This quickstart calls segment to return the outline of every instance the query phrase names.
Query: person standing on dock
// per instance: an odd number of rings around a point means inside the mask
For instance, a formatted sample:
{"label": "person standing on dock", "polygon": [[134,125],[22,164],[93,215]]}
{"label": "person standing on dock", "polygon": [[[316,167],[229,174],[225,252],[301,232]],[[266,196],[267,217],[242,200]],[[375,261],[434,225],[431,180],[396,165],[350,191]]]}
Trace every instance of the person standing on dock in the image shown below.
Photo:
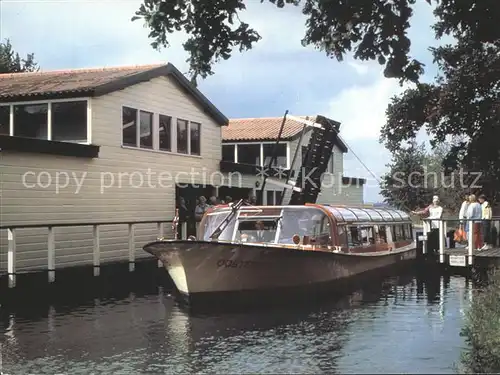
{"label": "person standing on dock", "polygon": [[472,193],[469,197],[470,204],[469,204],[467,212],[467,219],[472,220],[472,231],[474,239],[474,248],[479,251],[483,245],[481,237],[481,223],[480,221],[482,217],[482,212],[481,205],[477,201],[477,197]]}
{"label": "person standing on dock", "polygon": [[484,194],[481,194],[478,199],[482,209],[482,226],[484,245],[481,249],[482,250],[490,249],[492,241],[491,240],[491,227],[492,211],[491,207]]}
{"label": "person standing on dock", "polygon": [[[412,213],[420,216],[427,215],[427,219],[441,219],[443,213],[443,209],[439,202],[439,198],[436,194],[433,198],[432,204],[422,210],[418,211],[412,211]],[[428,244],[429,242],[429,251],[437,251],[439,244],[439,220],[432,220],[430,223],[430,230]]]}
{"label": "person standing on dock", "polygon": [[469,194],[465,195],[464,200],[462,204],[460,209],[459,216],[460,223],[463,227],[463,229],[467,235],[468,232],[469,225],[468,221],[463,222],[467,217],[467,212],[469,204],[470,204],[469,199]]}

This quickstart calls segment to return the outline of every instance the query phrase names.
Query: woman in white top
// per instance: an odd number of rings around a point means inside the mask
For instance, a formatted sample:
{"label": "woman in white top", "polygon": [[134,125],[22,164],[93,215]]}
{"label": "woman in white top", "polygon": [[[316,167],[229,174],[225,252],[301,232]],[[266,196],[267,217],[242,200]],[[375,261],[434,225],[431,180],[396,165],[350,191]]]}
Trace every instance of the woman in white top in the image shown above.
{"label": "woman in white top", "polygon": [[463,225],[463,229],[467,234],[469,226],[467,221],[463,222],[465,221],[462,220],[467,219],[467,212],[469,204],[470,204],[469,199],[469,195],[466,195],[460,209],[459,216],[460,223]]}
{"label": "woman in white top", "polygon": [[477,197],[472,193],[469,197],[469,204],[466,215],[468,220],[479,220],[478,222],[473,221],[472,223],[474,242],[474,248],[477,250],[483,246],[481,232],[481,228],[482,210],[481,205],[477,201]]}

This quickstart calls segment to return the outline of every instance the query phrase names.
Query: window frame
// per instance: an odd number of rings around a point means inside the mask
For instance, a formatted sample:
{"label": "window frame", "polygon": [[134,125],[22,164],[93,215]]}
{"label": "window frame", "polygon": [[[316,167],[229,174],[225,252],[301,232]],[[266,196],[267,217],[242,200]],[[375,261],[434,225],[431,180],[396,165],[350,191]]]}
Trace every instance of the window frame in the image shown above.
{"label": "window frame", "polygon": [[[261,152],[262,158],[263,159],[261,163],[262,165],[267,166],[269,162],[272,157],[272,152],[274,151],[275,143],[270,144],[268,143],[261,143],[261,148],[262,148]],[[270,166],[273,168],[287,168],[289,163],[288,162],[288,148],[286,143],[280,143],[279,145],[280,147],[284,147],[285,155],[284,154],[285,161],[284,166],[278,165],[278,158],[282,157],[281,155],[277,155],[273,165]],[[271,149],[271,155],[266,156],[266,152],[265,152],[268,147]]]}
{"label": "window frame", "polygon": [[[141,110],[139,108],[137,116],[139,120],[137,124],[138,132],[138,147],[142,149],[145,149],[149,150],[154,149],[155,143],[154,145],[154,141],[155,125],[154,127],[155,119],[155,113],[151,111]],[[142,140],[141,133],[141,114],[148,114],[151,120],[150,128],[151,142],[151,146],[146,146],[142,145],[141,138]]]}
{"label": "window frame", "polygon": [[[202,125],[200,122],[192,121],[188,121],[188,133],[189,151],[189,155],[197,156],[201,156],[202,152],[202,146],[201,148],[202,142],[202,135],[201,137],[202,129]],[[198,138],[199,136],[198,143],[199,153],[197,154],[193,153],[192,148],[192,125],[194,124],[198,126],[198,133],[199,131]]]}
{"label": "window frame", "polygon": [[[280,190],[266,190],[266,205],[274,206],[278,206],[278,204],[281,199],[282,191]],[[271,195],[271,197],[272,205],[269,200],[269,195]]]}
{"label": "window frame", "polygon": [[[37,100],[21,101],[0,103],[0,107],[9,107],[9,133],[3,135],[14,136],[14,131],[15,127],[14,120],[14,106],[33,105],[38,105],[47,104],[47,139],[42,139],[36,138],[42,141],[48,141],[72,144],[79,144],[88,145],[92,144],[92,115],[91,98],[87,97],[78,97],[76,98],[50,99],[44,100]],[[52,104],[55,103],[80,102],[85,101],[87,105],[86,120],[86,132],[87,134],[85,142],[72,142],[63,140],[59,141],[52,139]],[[25,138],[27,137],[17,136],[16,137]]]}
{"label": "window frame", "polygon": [[[202,158],[203,148],[202,133],[203,123],[199,121],[192,121],[182,117],[178,117],[163,112],[155,111],[150,108],[145,108],[131,104],[121,104],[121,147],[123,148],[170,154],[182,156],[189,156],[197,158]],[[136,110],[136,121],[138,125],[136,131],[136,146],[123,144],[123,110],[125,107]],[[141,112],[152,113],[152,147],[145,147],[140,145],[140,116]],[[170,150],[162,149],[160,146],[160,117],[169,118],[170,134]],[[178,145],[178,120],[187,122],[187,152],[183,153],[179,152]],[[191,151],[191,124],[196,124],[199,128],[200,135],[199,144],[200,154],[193,154]]]}
{"label": "window frame", "polygon": [[[190,121],[186,119],[179,117],[177,117],[175,122],[176,128],[176,153],[182,155],[190,155]],[[179,121],[184,121],[186,124],[186,152],[180,152],[179,149]]]}
{"label": "window frame", "polygon": [[[250,145],[258,145],[260,148],[260,163],[259,167],[264,167],[264,145],[273,145],[277,142],[273,141],[247,142],[238,142],[233,141],[229,142],[222,142],[222,146],[235,146],[235,152],[234,163],[240,163],[238,156],[239,150],[238,151],[239,146]],[[286,144],[286,169],[290,169],[291,163],[291,141],[283,141],[279,143]]]}
{"label": "window frame", "polygon": [[[221,146],[221,160],[224,161],[235,163],[236,161],[236,150],[237,146],[234,144],[227,144],[223,143]],[[230,160],[224,159],[224,147],[231,148],[230,150],[232,154],[232,156]]]}
{"label": "window frame", "polygon": [[[157,143],[158,147],[158,151],[172,153],[173,149],[173,141],[174,137],[173,126],[172,127],[173,121],[173,116],[167,115],[162,113],[158,113],[158,126],[157,130],[152,133],[157,134],[158,138],[158,142]],[[163,117],[168,118],[169,122],[168,121],[169,133],[169,145],[168,149],[162,149],[160,140],[161,140],[160,134],[162,129],[161,124],[161,117]],[[153,138],[153,146],[155,145],[155,141]],[[154,123],[154,115],[153,117],[153,125]]]}

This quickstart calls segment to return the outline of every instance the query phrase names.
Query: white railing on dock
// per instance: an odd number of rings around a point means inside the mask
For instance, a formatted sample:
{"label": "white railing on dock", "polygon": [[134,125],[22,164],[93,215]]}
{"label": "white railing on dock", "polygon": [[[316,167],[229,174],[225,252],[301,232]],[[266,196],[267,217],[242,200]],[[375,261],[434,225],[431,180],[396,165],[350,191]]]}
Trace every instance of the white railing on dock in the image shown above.
{"label": "white railing on dock", "polygon": [[[490,220],[472,219],[444,218],[442,219],[423,219],[423,229],[422,243],[423,253],[426,254],[429,252],[429,234],[431,233],[433,223],[437,223],[439,228],[433,228],[438,230],[438,240],[439,262],[444,264],[446,261],[445,249],[452,247],[447,243],[447,239],[448,228],[455,230],[461,227],[464,228],[466,223],[468,223],[467,238],[467,251],[465,256],[452,255],[453,258],[449,260],[451,266],[472,266],[474,263],[475,238],[474,237],[476,233],[474,224],[482,223],[488,221],[491,223],[490,228],[489,238],[492,239],[492,230],[494,226],[497,230],[497,236],[500,236],[500,217],[494,217]],[[484,243],[484,232],[480,229],[481,243]]]}
{"label": "white railing on dock", "polygon": [[[172,223],[172,220],[152,220],[150,221],[116,222],[82,223],[37,224],[31,225],[6,225],[0,226],[0,230],[7,230],[8,247],[7,252],[7,269],[8,285],[10,289],[16,287],[16,231],[19,229],[34,229],[47,228],[47,260],[48,282],[51,283],[55,281],[56,261],[56,233],[55,229],[59,227],[92,227],[93,247],[92,261],[93,265],[93,276],[100,276],[101,257],[100,246],[100,227],[104,226],[121,225],[128,225],[128,252],[129,272],[135,271],[135,226],[142,224],[156,224],[157,228],[158,238],[163,238],[164,228],[164,223]],[[180,225],[182,232],[182,239],[186,239],[187,231],[187,223],[183,221]],[[161,261],[158,261],[158,267],[163,267]]]}

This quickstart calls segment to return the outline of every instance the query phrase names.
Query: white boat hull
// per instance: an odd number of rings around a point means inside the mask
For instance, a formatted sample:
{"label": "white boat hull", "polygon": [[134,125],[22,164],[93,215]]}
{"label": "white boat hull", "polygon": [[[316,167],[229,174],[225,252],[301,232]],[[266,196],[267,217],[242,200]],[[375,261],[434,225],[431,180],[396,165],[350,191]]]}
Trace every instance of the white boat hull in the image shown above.
{"label": "white boat hull", "polygon": [[290,249],[280,247],[195,241],[160,241],[144,245],[144,250],[156,256],[164,265],[179,292],[186,296],[205,294],[252,291],[259,292],[281,289],[300,288],[325,284],[338,280],[344,280],[367,272],[384,268],[416,258],[415,243],[390,252],[363,254],[350,254]]}

